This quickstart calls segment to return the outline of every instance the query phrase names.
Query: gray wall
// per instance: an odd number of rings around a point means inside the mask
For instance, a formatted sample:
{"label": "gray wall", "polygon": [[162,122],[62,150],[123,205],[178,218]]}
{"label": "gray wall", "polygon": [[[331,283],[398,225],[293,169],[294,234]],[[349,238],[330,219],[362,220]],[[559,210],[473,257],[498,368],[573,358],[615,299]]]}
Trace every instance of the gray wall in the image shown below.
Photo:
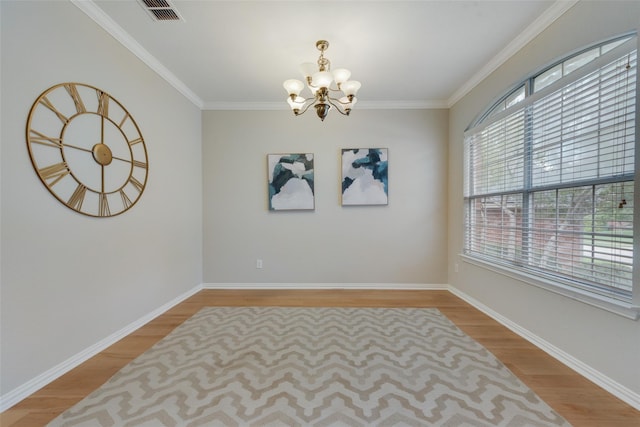
{"label": "gray wall", "polygon": [[[311,113],[298,119],[286,111],[258,112],[199,111],[69,2],[0,2],[1,30],[0,261],[0,392],[4,395],[204,282],[215,285],[296,284],[307,288],[319,284],[355,286],[360,283],[395,286],[451,284],[461,291],[631,390],[637,396],[640,392],[640,324],[460,261],[462,242],[462,132],[476,114],[512,84],[539,67],[572,50],[614,34],[639,27],[640,2],[581,2],[455,105],[450,112],[444,110],[406,111],[354,110],[352,117],[330,116],[323,124]],[[24,138],[25,119],[34,100],[44,89],[63,81],[82,82],[103,88],[123,103],[135,117],[148,143],[150,176],[147,189],[136,206],[124,215],[108,219],[93,219],[76,214],[55,200],[39,181],[30,164]],[[340,178],[339,149],[351,147],[389,147],[389,206],[344,208],[339,205]],[[266,191],[266,153],[314,152],[316,163],[316,209],[312,212],[268,212]],[[257,257],[264,259],[264,269],[254,268]]]}
{"label": "gray wall", "polygon": [[[1,225],[1,285],[0,320],[1,344],[0,391],[4,395],[202,283],[201,115],[200,111],[69,2],[1,2]],[[68,81],[86,83],[103,89],[122,103],[135,118],[146,140],[149,159],[149,176],[146,191],[132,209],[117,217],[97,219],[75,213],[56,200],[41,183],[31,165],[25,141],[25,126],[30,107],[41,92],[55,84]]]}
{"label": "gray wall", "polygon": [[[360,283],[386,286],[411,285],[442,285],[447,283],[446,259],[447,253],[446,217],[447,195],[447,134],[448,112],[444,110],[355,110],[349,118],[334,113],[321,122],[312,110],[300,117],[284,111],[243,112],[207,111],[203,113],[204,281],[211,284],[273,283],[305,287],[326,283],[350,286]],[[389,206],[341,207],[339,202],[341,176],[340,163],[341,148],[389,148]],[[310,153],[315,155],[315,211],[279,212],[267,211],[267,153]],[[256,269],[256,258],[263,258],[263,269]]]}
{"label": "gray wall", "polygon": [[[553,24],[456,104],[450,111],[449,186],[449,283],[486,306],[553,345],[597,372],[603,374],[636,393],[636,401],[640,390],[640,323],[535,287],[465,262],[457,255],[462,253],[463,233],[462,177],[463,131],[481,111],[513,85],[541,67],[579,48],[640,27],[640,2],[589,2],[578,3]],[[454,264],[459,264],[460,272],[455,274]]]}

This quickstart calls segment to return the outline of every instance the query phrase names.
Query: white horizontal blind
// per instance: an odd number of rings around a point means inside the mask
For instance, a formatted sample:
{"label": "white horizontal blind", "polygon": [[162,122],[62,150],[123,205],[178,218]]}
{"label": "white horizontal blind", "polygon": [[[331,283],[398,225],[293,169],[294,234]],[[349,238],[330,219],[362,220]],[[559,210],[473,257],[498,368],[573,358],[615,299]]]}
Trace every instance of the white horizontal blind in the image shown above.
{"label": "white horizontal blind", "polygon": [[514,106],[490,117],[465,134],[465,236],[464,249],[466,254],[542,275],[572,285],[627,301],[631,300],[633,261],[633,205],[636,139],[635,135],[637,54],[635,37],[570,74],[558,80]]}

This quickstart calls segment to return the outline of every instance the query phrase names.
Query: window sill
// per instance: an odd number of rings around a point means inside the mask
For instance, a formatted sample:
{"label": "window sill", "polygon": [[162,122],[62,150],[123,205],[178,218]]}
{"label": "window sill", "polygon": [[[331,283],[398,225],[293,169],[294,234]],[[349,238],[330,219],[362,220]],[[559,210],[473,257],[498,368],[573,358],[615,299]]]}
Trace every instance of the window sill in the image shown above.
{"label": "window sill", "polygon": [[487,269],[514,279],[555,293],[572,299],[607,311],[636,321],[640,318],[640,307],[604,296],[589,293],[585,291],[529,274],[468,256],[464,254],[459,254],[463,261],[476,266]]}

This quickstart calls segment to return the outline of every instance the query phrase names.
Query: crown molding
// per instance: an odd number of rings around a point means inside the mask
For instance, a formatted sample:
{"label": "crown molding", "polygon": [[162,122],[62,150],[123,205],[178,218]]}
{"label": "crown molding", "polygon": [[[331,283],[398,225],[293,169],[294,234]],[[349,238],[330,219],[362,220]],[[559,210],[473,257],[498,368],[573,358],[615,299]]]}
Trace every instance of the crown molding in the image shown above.
{"label": "crown molding", "polygon": [[423,100],[419,101],[359,101],[357,105],[357,109],[387,109],[391,110],[396,109],[404,110],[413,109],[444,109],[448,108],[447,100]]}
{"label": "crown molding", "polygon": [[287,104],[282,102],[204,102],[201,110],[224,110],[237,111],[246,110],[250,111],[252,110],[256,111],[279,110],[288,110],[289,108]]}
{"label": "crown molding", "polygon": [[91,0],[71,0],[69,1],[82,11],[113,37],[177,90],[184,96],[200,109],[202,109],[203,101],[169,70],[144,48],[128,33],[114,21],[99,7]]}
{"label": "crown molding", "polygon": [[547,9],[532,23],[510,43],[504,48],[473,76],[455,92],[447,101],[447,107],[451,107],[466,95],[481,82],[537,36],[573,6],[580,0],[558,0]]}
{"label": "crown molding", "polygon": [[[113,37],[195,105],[202,110],[245,110],[249,111],[276,110],[288,110],[288,105],[279,102],[205,102],[191,90],[167,68],[144,48],[128,33],[113,20],[92,0],[69,0]],[[448,108],[447,100],[426,100],[424,101],[365,101],[358,103],[358,109],[435,109]]]}
{"label": "crown molding", "polygon": [[[423,101],[359,101],[356,110],[399,110],[422,109],[447,109],[448,105],[446,100],[427,100]],[[250,111],[283,110],[290,110],[287,104],[280,102],[205,102],[202,106],[202,110],[218,110],[239,111],[243,110]]]}
{"label": "crown molding", "polygon": [[[527,44],[580,0],[558,0],[538,18],[463,85],[447,100],[397,101],[362,101],[358,103],[358,109],[437,109],[450,108],[467,94],[476,86]],[[246,103],[224,102],[205,102],[144,48],[129,34],[106,14],[93,0],[69,0],[107,32],[195,105],[202,110],[281,110],[288,109],[279,102],[250,102]]]}

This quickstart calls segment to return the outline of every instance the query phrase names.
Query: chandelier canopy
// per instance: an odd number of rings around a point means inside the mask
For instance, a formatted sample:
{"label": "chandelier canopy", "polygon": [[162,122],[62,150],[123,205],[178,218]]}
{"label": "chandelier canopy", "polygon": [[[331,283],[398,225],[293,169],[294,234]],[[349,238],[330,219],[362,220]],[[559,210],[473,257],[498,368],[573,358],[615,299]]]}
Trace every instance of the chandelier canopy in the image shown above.
{"label": "chandelier canopy", "polygon": [[330,60],[324,57],[324,52],[330,47],[327,40],[320,40],[315,43],[317,48],[321,52],[316,64],[309,62],[300,65],[300,69],[305,79],[312,96],[307,98],[299,96],[305,85],[301,80],[292,79],[286,80],[283,85],[289,96],[287,101],[296,116],[303,114],[313,105],[319,118],[323,121],[332,108],[344,115],[349,115],[353,106],[357,101],[356,94],[362,85],[359,81],[349,80],[351,74],[349,70],[342,68],[330,71]]}

